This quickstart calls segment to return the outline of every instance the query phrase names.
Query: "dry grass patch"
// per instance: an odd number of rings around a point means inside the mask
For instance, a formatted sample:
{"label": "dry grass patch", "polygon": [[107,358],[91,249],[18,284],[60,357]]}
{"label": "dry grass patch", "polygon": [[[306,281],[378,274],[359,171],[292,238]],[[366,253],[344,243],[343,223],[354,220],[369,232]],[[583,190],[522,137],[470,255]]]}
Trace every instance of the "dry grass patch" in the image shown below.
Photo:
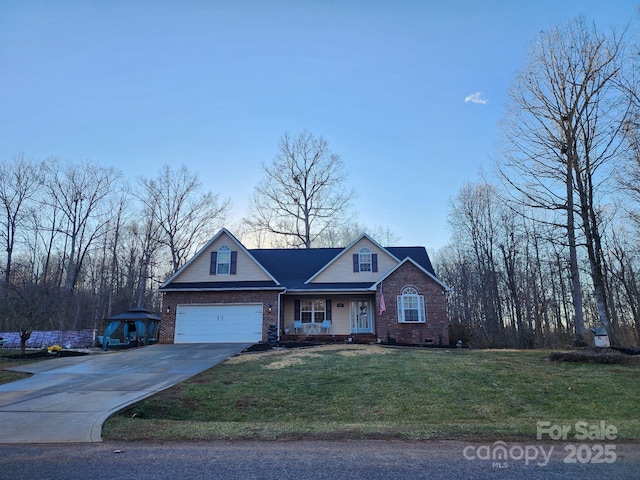
{"label": "dry grass patch", "polygon": [[290,367],[303,365],[311,359],[318,359],[328,352],[334,352],[342,356],[350,357],[368,355],[381,355],[391,353],[392,350],[380,346],[370,345],[322,345],[324,346],[309,347],[290,350],[276,350],[254,353],[247,353],[236,356],[228,360],[227,363],[243,363],[249,361],[268,361],[262,367],[268,370],[276,370]]}

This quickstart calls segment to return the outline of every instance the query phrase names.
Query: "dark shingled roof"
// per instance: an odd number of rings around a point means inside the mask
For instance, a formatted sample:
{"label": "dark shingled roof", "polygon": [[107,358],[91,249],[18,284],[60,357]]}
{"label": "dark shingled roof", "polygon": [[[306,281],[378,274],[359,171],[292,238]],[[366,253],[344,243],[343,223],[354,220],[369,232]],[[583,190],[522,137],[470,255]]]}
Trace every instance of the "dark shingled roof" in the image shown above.
{"label": "dark shingled roof", "polygon": [[304,288],[304,282],[338,255],[344,249],[338,248],[317,248],[312,249],[255,249],[249,251],[260,264],[276,278],[281,284],[287,288]]}
{"label": "dark shingled roof", "polygon": [[[311,249],[254,249],[249,251],[253,257],[284,286],[288,289],[315,289],[319,288],[352,289],[369,288],[373,283],[345,283],[304,285],[306,281],[345,250],[341,248],[313,248]],[[412,259],[427,271],[435,276],[431,262],[424,247],[389,247],[385,249],[401,261],[408,257]]]}
{"label": "dark shingled roof", "polygon": [[[281,288],[307,290],[321,289],[346,290],[359,290],[369,288],[374,282],[342,283],[320,284],[316,283],[309,285],[304,283],[336,257],[343,252],[344,248],[312,248],[310,249],[248,249],[249,253],[279,282]],[[272,281],[242,281],[232,282],[173,283],[163,286],[162,290],[197,289],[244,289],[273,288],[278,286]],[[427,271],[435,276],[431,262],[424,247],[387,247],[386,250],[401,261],[409,257]]]}
{"label": "dark shingled roof", "polygon": [[231,281],[227,282],[191,282],[179,283],[173,282],[163,287],[162,290],[194,290],[201,289],[205,290],[218,289],[265,289],[278,288],[278,285],[272,281],[238,281],[236,282]]}
{"label": "dark shingled roof", "polygon": [[388,251],[401,261],[408,257],[415,261],[419,265],[432,275],[436,276],[429,257],[425,248],[423,247],[387,247],[386,250]]}
{"label": "dark shingled roof", "polygon": [[338,282],[334,283],[318,283],[302,284],[295,286],[289,286],[288,289],[292,291],[295,290],[326,291],[330,290],[333,291],[337,290],[348,291],[368,290],[373,284],[373,282]]}

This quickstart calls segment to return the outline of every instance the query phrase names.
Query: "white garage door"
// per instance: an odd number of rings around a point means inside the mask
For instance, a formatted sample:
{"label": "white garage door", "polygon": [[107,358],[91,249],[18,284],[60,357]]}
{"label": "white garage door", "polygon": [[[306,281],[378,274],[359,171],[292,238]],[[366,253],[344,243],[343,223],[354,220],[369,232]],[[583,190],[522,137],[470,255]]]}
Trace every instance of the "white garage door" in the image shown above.
{"label": "white garage door", "polygon": [[262,320],[263,308],[262,304],[243,304],[239,305],[178,305],[176,310],[175,343],[234,343],[259,342],[262,338]]}

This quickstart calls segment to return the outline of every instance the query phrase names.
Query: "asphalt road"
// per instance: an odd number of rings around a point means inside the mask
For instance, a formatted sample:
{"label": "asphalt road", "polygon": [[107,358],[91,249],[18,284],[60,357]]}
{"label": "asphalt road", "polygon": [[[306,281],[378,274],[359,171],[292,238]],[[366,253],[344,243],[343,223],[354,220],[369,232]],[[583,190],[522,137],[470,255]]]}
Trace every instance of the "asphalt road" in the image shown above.
{"label": "asphalt road", "polygon": [[[582,448],[579,462],[564,463],[572,458],[562,444],[506,444],[507,450],[513,458],[500,462],[478,459],[491,444],[471,444],[459,442],[432,442],[368,441],[333,442],[291,441],[287,442],[245,442],[167,443],[159,444],[107,442],[103,443],[67,445],[5,445],[0,448],[0,479],[14,480],[55,479],[75,480],[128,479],[144,480],[181,479],[221,479],[230,480],[275,479],[283,480],[328,479],[405,480],[426,479],[479,480],[596,479],[637,480],[640,476],[640,445],[614,445],[615,459],[610,463],[593,463],[595,457],[585,453],[593,447]],[[542,448],[554,447],[547,464],[542,457],[527,461],[526,456],[533,457],[533,450]]]}

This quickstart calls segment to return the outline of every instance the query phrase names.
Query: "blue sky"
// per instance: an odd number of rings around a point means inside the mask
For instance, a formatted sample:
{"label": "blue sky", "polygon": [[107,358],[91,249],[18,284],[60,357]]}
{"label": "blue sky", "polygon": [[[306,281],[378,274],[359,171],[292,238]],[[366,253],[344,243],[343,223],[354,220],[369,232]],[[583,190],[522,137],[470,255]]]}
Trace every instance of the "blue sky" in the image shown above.
{"label": "blue sky", "polygon": [[9,160],[20,154],[40,160],[52,156],[75,161],[88,159],[120,169],[132,182],[138,175],[155,176],[162,164],[184,165],[200,174],[205,188],[231,199],[234,222],[246,213],[247,202],[260,176],[260,162],[270,162],[277,152],[279,139],[285,132],[295,135],[305,129],[327,139],[331,150],[343,157],[352,186],[360,193],[356,203],[359,223],[389,227],[400,239],[398,244],[440,248],[448,242],[447,216],[449,203],[464,183],[477,180],[480,170],[491,170],[499,121],[502,117],[506,91],[525,62],[528,49],[540,31],[583,15],[603,30],[628,26],[637,34],[639,0],[538,0],[534,1],[398,0],[169,1],[155,0],[64,1],[0,0],[0,159]]}

